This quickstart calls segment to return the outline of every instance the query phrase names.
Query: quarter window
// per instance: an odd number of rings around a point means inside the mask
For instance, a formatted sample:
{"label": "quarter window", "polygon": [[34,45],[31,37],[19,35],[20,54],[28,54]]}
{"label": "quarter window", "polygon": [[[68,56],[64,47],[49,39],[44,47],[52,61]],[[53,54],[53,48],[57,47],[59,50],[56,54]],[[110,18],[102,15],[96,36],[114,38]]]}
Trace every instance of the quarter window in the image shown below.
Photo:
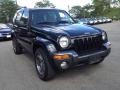
{"label": "quarter window", "polygon": [[28,10],[24,10],[23,14],[20,20],[21,21],[25,24],[28,24],[28,20],[29,14]]}
{"label": "quarter window", "polygon": [[23,12],[21,11],[19,11],[16,16],[17,16],[16,19],[16,21],[19,21],[21,18]]}

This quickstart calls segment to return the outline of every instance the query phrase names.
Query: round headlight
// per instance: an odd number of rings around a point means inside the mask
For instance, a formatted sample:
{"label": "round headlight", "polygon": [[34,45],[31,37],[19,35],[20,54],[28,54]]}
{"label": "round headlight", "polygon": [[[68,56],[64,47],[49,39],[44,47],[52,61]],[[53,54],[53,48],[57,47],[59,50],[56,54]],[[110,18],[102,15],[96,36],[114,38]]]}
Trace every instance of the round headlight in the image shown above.
{"label": "round headlight", "polygon": [[105,32],[103,32],[102,35],[102,39],[105,40],[106,40],[107,37]]}
{"label": "round headlight", "polygon": [[62,48],[67,48],[69,46],[70,42],[69,38],[65,36],[63,36],[59,38],[59,43]]}

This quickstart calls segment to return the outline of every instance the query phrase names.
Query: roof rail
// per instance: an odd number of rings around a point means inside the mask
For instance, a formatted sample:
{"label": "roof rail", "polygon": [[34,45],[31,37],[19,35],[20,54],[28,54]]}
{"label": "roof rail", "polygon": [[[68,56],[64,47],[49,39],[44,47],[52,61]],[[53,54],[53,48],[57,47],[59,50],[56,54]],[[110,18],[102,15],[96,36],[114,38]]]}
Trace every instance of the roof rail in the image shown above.
{"label": "roof rail", "polygon": [[23,9],[28,7],[25,6],[23,7],[19,7],[18,10]]}

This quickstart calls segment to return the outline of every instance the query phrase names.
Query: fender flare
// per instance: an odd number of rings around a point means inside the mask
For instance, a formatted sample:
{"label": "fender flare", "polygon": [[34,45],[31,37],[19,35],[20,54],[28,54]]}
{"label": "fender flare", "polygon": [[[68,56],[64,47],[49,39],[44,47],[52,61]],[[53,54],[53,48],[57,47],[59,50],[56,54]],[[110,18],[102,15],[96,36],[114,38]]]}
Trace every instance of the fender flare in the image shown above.
{"label": "fender flare", "polygon": [[34,40],[33,45],[33,53],[35,56],[35,50],[36,52],[37,48],[41,48],[45,51],[47,56],[49,59],[48,58],[49,63],[52,65],[53,69],[55,64],[54,61],[53,59],[52,61],[52,55],[54,54],[50,52],[47,48],[47,46],[50,44],[54,44],[52,42],[46,39],[39,37],[38,37]]}
{"label": "fender flare", "polygon": [[46,39],[40,37],[36,37],[33,42],[33,53],[35,53],[36,49],[41,47],[44,51],[45,49],[45,52],[49,55],[53,54],[48,50],[47,46],[50,44],[53,44],[54,45],[52,42]]}

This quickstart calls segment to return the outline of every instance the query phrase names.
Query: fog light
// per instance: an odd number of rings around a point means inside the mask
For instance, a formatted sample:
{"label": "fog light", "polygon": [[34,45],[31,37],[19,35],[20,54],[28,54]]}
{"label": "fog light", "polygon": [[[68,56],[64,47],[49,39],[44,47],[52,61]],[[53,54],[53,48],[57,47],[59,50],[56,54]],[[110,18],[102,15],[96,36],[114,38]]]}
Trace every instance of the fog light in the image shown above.
{"label": "fog light", "polygon": [[70,59],[70,55],[66,54],[60,55],[62,54],[57,54],[52,57],[56,60],[63,60]]}
{"label": "fog light", "polygon": [[62,62],[60,66],[61,66],[62,69],[67,69],[68,67],[68,66],[67,62]]}
{"label": "fog light", "polygon": [[109,49],[110,47],[111,49],[111,44],[112,43],[108,42],[104,44],[105,47]]}

